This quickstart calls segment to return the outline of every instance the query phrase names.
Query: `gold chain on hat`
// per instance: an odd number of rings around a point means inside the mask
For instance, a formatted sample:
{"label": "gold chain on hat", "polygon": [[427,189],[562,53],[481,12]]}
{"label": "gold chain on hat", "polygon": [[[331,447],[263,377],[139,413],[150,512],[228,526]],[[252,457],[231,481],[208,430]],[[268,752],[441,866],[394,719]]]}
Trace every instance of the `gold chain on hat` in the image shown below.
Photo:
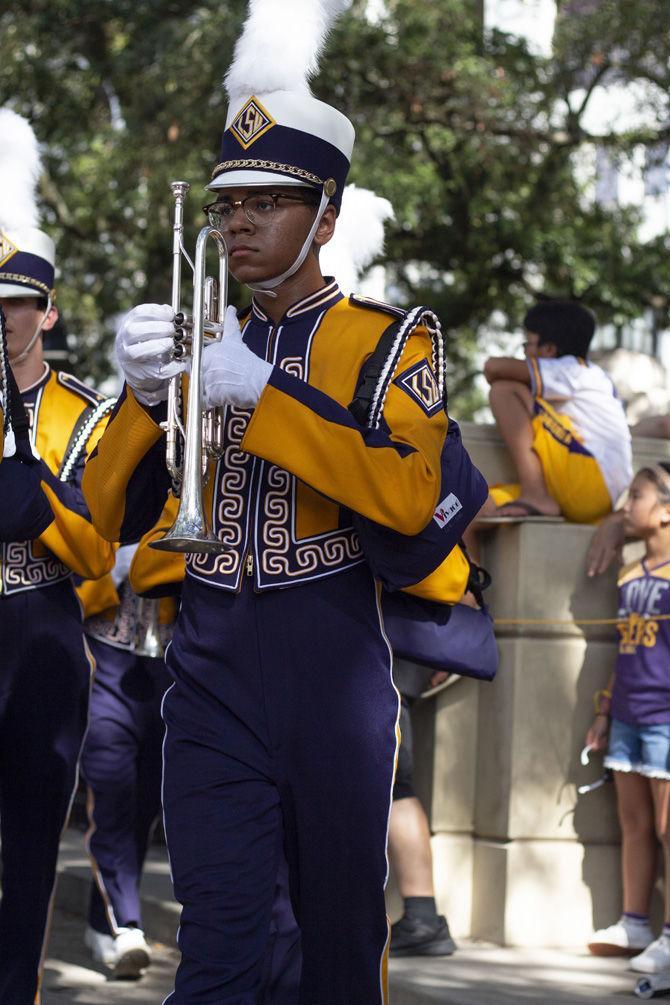
{"label": "gold chain on hat", "polygon": [[238,160],[230,160],[217,164],[212,173],[212,179],[224,171],[240,169],[257,169],[274,171],[295,176],[315,185],[322,186],[325,182],[317,176],[300,167],[278,163],[267,160],[255,160],[242,159]]}

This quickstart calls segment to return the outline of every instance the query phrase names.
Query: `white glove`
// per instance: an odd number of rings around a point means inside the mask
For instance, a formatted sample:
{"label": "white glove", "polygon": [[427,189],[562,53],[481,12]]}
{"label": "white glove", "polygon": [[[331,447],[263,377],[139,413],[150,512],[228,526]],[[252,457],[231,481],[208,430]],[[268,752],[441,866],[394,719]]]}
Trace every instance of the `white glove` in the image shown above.
{"label": "white glove", "polygon": [[117,549],[114,568],[112,569],[111,574],[115,587],[119,588],[123,581],[128,577],[132,561],[138,548],[138,544],[134,544],[121,546]]}
{"label": "white glove", "polygon": [[232,305],[226,311],[223,337],[219,342],[206,346],[203,353],[202,368],[202,387],[204,407],[207,409],[227,404],[242,408],[255,408],[272,372],[273,366],[259,357],[244,344],[235,309]]}
{"label": "white glove", "polygon": [[172,358],[175,328],[173,323],[174,313],[169,305],[144,304],[134,308],[124,317],[116,337],[116,352],[118,361],[127,382],[140,402],[148,406],[156,405],[167,398],[169,379],[185,370],[185,364]]}

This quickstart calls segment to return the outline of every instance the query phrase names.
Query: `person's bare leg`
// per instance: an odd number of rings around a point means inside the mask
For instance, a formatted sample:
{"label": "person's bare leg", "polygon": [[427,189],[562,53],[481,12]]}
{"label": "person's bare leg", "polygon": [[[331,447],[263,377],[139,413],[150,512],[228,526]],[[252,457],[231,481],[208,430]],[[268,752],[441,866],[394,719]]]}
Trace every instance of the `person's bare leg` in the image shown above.
{"label": "person's bare leg", "polygon": [[425,811],[416,797],[393,800],[390,820],[388,845],[389,857],[395,873],[400,893],[403,898],[412,897],[434,897],[432,852],[430,842],[430,831]]}
{"label": "person's bare leg", "polygon": [[666,925],[670,923],[670,781],[662,779],[651,779],[651,788],[655,810],[655,818],[656,834],[663,850],[664,860],[665,908],[664,921]]}
{"label": "person's bare leg", "polygon": [[624,912],[641,915],[648,915],[656,871],[657,847],[655,828],[655,813],[650,780],[638,774],[615,771],[614,775],[617,797],[618,815],[622,833],[622,848],[621,852]]}
{"label": "person's bare leg", "polygon": [[[529,388],[519,382],[501,380],[493,383],[490,389],[490,405],[500,433],[509,451],[517,472],[521,488],[520,499],[537,509],[540,513],[553,516],[560,515],[560,507],[548,492],[539,458],[533,449],[534,435],[532,425],[534,400]],[[525,515],[523,508],[515,509],[515,502],[505,505],[505,514],[510,515]]]}
{"label": "person's bare leg", "polygon": [[445,918],[437,914],[434,893],[429,824],[422,806],[416,796],[393,800],[389,830],[389,858],[394,870],[404,903],[404,914],[392,927],[390,949],[391,956],[449,956],[456,950]]}
{"label": "person's bare leg", "polygon": [[670,416],[659,416],[644,417],[631,427],[631,435],[638,436],[653,438],[665,438],[670,439]]}

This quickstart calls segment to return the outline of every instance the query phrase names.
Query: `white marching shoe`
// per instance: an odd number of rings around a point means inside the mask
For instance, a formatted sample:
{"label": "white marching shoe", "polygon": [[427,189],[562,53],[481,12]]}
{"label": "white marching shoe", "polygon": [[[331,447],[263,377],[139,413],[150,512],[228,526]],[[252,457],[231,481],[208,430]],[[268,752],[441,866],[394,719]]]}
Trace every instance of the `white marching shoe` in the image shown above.
{"label": "white marching shoe", "polygon": [[98,932],[98,931],[87,925],[84,936],[84,943],[91,951],[94,960],[107,965],[113,965],[116,961],[117,955],[116,953],[115,940],[111,935]]}
{"label": "white marching shoe", "polygon": [[652,943],[654,937],[648,922],[635,920],[623,915],[616,924],[595,932],[588,943],[588,948],[592,954],[600,956],[633,956],[639,953]]}
{"label": "white marching shoe", "polygon": [[128,980],[139,979],[151,962],[151,951],[142,930],[138,928],[120,928],[114,940],[114,945],[116,953],[113,970],[113,977],[117,979],[124,979]]}
{"label": "white marching shoe", "polygon": [[635,971],[648,974],[654,974],[670,971],[670,937],[662,933],[660,937],[647,946],[645,950],[631,959],[630,966]]}

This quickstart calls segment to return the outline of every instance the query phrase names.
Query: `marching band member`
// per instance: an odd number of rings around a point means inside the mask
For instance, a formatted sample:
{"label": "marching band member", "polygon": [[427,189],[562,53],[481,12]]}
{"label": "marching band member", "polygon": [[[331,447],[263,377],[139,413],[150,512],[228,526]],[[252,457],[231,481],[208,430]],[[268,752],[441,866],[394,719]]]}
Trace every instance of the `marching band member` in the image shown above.
{"label": "marching band member", "polygon": [[[274,890],[282,857],[288,861],[291,898],[302,937],[301,985],[285,1005],[370,1005],[387,1001],[386,839],[397,745],[398,695],[391,678],[391,655],[382,628],[376,586],[352,525],[352,510],[406,534],[417,534],[433,516],[440,487],[440,457],[447,421],[431,365],[431,340],[423,328],[409,340],[386,400],[383,427],[371,433],[358,426],[348,409],[362,367],[390,323],[404,312],[344,295],[319,268],[319,251],[333,235],[353,146],[354,128],[342,113],[314,98],[307,84],[331,17],[346,4],[298,0],[282,4],[254,0],[227,79],[230,107],[206,213],[224,231],[232,276],[254,290],[253,306],[238,317],[229,307],[222,341],[205,349],[201,380],[206,407],[225,406],[224,452],[205,493],[214,531],[228,548],[220,555],[189,555],[180,611],[166,661],[175,681],[165,696],[164,814],[176,896],[183,906],[178,939],[182,957],[169,1005],[256,1005],[267,964]],[[87,464],[83,487],[96,525],[109,540],[133,540],[155,522],[169,487],[162,442],[168,379],[180,366],[171,360],[174,326],[170,307],[142,304],[124,318],[116,345],[127,382],[105,434]]]}
{"label": "marching band member", "polygon": [[6,318],[7,350],[23,408],[28,413],[31,448],[40,489],[52,512],[47,525],[0,544],[0,647],[3,653],[0,696],[0,821],[2,852],[2,899],[0,903],[0,1001],[5,1005],[33,1005],[37,994],[60,835],[65,824],[76,782],[77,762],[86,726],[91,662],[82,631],[81,612],[72,583],[73,573],[93,579],[106,573],[113,563],[113,548],[94,531],[80,488],[83,465],[82,439],[94,443],[102,430],[100,396],[72,376],[53,373],[43,360],[42,333],[52,327],[59,315],[54,304],[54,244],[37,226],[35,187],[39,173],[37,142],[27,121],[5,109],[0,114],[0,304]]}
{"label": "marching band member", "polygon": [[[164,728],[160,712],[163,696],[171,680],[163,659],[176,614],[175,595],[180,592],[185,558],[149,549],[150,540],[163,536],[176,518],[176,500],[171,495],[159,522],[137,545],[127,545],[118,551],[115,569],[108,577],[80,585],[78,592],[85,609],[84,631],[97,667],[91,692],[89,723],[80,766],[87,789],[90,826],[86,841],[94,870],[85,940],[96,960],[112,966],[115,978],[138,979],[151,962],[151,951],[143,933],[139,890],[143,866],[152,833],[161,809],[162,748]],[[139,597],[147,593],[154,599]]]}
{"label": "marching band member", "polygon": [[53,512],[42,488],[38,461],[31,449],[27,416],[12,372],[7,350],[5,315],[0,306],[0,543],[9,543],[39,536],[54,520]]}

